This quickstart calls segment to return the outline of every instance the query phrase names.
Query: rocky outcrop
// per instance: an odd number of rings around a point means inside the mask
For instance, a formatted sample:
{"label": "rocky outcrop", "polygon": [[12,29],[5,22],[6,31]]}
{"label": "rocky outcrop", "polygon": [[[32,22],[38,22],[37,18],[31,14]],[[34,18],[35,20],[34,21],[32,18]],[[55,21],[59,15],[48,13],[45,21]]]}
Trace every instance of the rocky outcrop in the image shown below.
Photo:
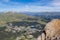
{"label": "rocky outcrop", "polygon": [[36,39],[39,40],[45,40],[45,34],[43,33]]}
{"label": "rocky outcrop", "polygon": [[60,33],[60,19],[53,19],[52,21],[47,24],[45,28],[46,36],[46,40],[54,40],[57,39],[55,40],[59,39]]}
{"label": "rocky outcrop", "polygon": [[[43,35],[42,34],[38,37],[38,40],[42,40],[43,39],[43,40],[60,40],[60,19],[53,19],[51,22],[47,23],[47,25],[45,26],[45,32],[46,34]],[[42,36],[45,36],[45,37],[42,37]],[[39,38],[41,38],[39,39]],[[45,35],[46,35],[46,36]]]}

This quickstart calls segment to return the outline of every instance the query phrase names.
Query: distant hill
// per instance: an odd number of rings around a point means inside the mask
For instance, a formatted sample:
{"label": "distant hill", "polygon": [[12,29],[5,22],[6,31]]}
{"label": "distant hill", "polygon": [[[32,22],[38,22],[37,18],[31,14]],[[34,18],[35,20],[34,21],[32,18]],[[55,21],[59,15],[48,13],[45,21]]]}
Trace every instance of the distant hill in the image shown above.
{"label": "distant hill", "polygon": [[60,15],[60,12],[20,12],[28,15]]}
{"label": "distant hill", "polygon": [[60,15],[60,12],[0,12],[0,14],[5,13],[13,13],[11,14],[18,13],[30,15]]}
{"label": "distant hill", "polygon": [[23,12],[23,14],[26,14],[30,16],[40,17],[47,18],[56,19],[60,19],[60,12]]}

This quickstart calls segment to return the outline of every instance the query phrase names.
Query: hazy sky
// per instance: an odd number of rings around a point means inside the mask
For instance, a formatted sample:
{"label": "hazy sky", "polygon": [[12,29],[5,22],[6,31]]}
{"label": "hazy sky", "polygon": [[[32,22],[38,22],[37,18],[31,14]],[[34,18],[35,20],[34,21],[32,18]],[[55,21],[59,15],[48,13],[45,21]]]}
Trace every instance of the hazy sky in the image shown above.
{"label": "hazy sky", "polygon": [[32,12],[39,12],[52,11],[60,11],[60,0],[0,0],[0,11],[14,11],[23,12],[27,11]]}

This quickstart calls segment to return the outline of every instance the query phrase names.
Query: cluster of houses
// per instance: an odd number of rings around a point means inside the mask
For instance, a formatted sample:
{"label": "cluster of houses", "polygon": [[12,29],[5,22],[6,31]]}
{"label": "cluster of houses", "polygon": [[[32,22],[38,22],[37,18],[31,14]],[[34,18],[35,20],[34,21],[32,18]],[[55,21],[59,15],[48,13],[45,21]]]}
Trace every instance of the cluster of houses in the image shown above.
{"label": "cluster of houses", "polygon": [[[33,22],[28,22],[23,21],[19,22],[8,22],[6,26],[8,30],[14,32],[14,33],[19,32],[22,30],[24,30],[28,32],[29,30],[30,32],[28,33],[35,33],[36,31],[40,31],[44,28],[44,25],[39,24],[41,23]],[[43,27],[41,27],[42,25]]]}

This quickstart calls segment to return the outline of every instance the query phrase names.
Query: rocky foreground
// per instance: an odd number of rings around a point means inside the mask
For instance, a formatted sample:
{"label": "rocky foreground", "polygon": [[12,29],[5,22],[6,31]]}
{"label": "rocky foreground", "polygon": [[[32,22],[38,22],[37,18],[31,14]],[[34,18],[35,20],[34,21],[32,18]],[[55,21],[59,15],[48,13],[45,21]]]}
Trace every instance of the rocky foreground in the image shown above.
{"label": "rocky foreground", "polygon": [[45,25],[45,29],[44,32],[36,39],[39,40],[60,40],[60,19],[53,19],[51,22],[47,23],[46,27]]}

